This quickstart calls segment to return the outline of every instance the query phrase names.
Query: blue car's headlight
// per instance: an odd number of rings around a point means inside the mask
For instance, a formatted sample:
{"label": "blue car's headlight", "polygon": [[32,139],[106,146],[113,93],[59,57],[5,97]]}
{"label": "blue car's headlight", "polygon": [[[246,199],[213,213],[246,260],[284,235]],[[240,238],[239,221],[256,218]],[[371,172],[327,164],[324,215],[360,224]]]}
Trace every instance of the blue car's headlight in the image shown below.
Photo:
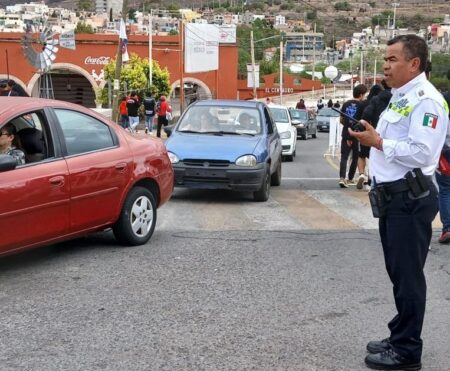
{"label": "blue car's headlight", "polygon": [[246,155],[239,157],[236,161],[236,165],[240,166],[251,167],[256,166],[256,157],[252,155]]}
{"label": "blue car's headlight", "polygon": [[168,156],[170,160],[171,163],[174,164],[179,162],[179,158],[173,153],[168,151]]}
{"label": "blue car's headlight", "polygon": [[280,133],[280,138],[283,139],[287,139],[291,138],[291,133],[290,131],[287,131]]}

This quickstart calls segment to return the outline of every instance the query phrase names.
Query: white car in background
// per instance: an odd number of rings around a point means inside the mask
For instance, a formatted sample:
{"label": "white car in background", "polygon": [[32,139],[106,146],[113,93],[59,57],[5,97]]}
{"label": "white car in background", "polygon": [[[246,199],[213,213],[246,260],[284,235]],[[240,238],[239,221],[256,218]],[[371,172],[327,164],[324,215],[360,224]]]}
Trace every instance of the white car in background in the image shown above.
{"label": "white car in background", "polygon": [[296,154],[297,132],[296,128],[292,125],[291,118],[289,114],[288,108],[282,105],[270,104],[268,106],[270,110],[273,120],[276,124],[282,143],[282,156],[292,162]]}

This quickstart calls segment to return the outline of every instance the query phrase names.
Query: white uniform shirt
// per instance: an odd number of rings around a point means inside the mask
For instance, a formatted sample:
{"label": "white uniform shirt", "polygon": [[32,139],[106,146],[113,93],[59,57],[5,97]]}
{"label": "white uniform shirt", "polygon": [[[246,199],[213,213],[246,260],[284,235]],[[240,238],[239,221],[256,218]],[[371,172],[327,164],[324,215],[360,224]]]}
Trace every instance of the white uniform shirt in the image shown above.
{"label": "white uniform shirt", "polygon": [[387,109],[381,115],[376,130],[383,139],[383,152],[372,147],[370,153],[370,170],[371,178],[375,177],[376,183],[389,182],[403,178],[407,172],[415,168],[421,168],[424,175],[433,175],[436,169],[443,144],[447,133],[449,122],[445,106],[445,101],[443,97],[426,78],[424,72],[398,89],[392,89],[392,97]]}

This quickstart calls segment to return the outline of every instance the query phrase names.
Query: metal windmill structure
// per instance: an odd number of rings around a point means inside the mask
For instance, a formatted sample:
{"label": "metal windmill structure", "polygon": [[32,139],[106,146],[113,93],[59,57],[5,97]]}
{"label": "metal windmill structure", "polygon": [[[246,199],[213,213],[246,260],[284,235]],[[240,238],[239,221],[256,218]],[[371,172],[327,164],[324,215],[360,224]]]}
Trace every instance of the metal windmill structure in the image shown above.
{"label": "metal windmill structure", "polygon": [[[34,37],[31,27],[27,27],[26,32],[21,41],[23,52],[29,63],[37,69],[40,75],[39,82],[39,95],[41,98],[54,99],[53,86],[51,76],[49,72],[51,65],[56,58],[56,54],[60,48],[56,47],[59,43],[59,39],[55,37],[56,35],[48,26],[44,26],[44,29],[39,33],[37,38]],[[34,48],[36,44],[38,47]]]}

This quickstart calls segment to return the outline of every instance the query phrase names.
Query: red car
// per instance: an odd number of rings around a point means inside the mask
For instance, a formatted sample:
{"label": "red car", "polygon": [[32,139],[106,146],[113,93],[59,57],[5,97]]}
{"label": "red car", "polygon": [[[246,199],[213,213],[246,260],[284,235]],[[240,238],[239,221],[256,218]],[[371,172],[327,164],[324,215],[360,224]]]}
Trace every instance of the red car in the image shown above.
{"label": "red car", "polygon": [[[130,134],[118,125],[93,111],[80,106],[60,101],[17,97],[0,97],[0,153],[5,152],[5,140],[24,152],[16,151],[20,156],[0,154],[0,255],[9,254],[40,245],[52,243],[112,227],[116,240],[125,245],[138,245],[146,243],[153,234],[156,221],[156,209],[169,199],[173,190],[173,170],[163,142],[143,135]],[[14,126],[15,136],[8,135],[11,129],[10,123]],[[20,164],[19,158],[25,156],[25,164]]]}

